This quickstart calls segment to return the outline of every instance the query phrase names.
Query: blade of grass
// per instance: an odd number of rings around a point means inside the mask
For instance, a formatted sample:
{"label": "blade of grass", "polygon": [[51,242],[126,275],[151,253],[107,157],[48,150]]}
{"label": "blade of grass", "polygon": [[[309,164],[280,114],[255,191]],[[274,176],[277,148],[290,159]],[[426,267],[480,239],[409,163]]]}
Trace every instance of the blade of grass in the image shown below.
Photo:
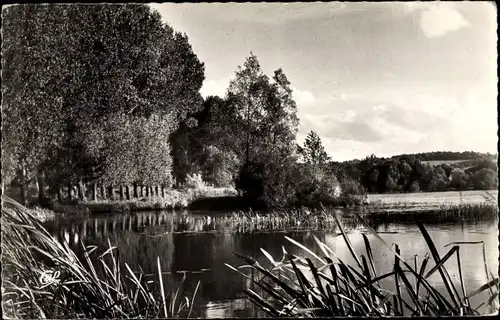
{"label": "blade of grass", "polygon": [[161,258],[157,257],[157,261],[158,277],[160,285],[160,289],[163,307],[164,315],[165,318],[168,318],[167,306],[166,302],[164,289],[163,282],[162,274],[161,269],[160,259]]}
{"label": "blade of grass", "polygon": [[[441,260],[438,252],[429,234],[421,222],[417,220],[417,224],[426,242],[435,262],[436,262],[437,266]],[[451,282],[451,287],[443,269],[442,265],[440,265],[437,270],[438,270],[440,274],[446,289],[452,300],[455,307],[458,308],[459,304],[456,297],[451,288],[453,285]]]}
{"label": "blade of grass", "polygon": [[361,262],[360,262],[358,257],[354,250],[352,245],[342,224],[340,220],[340,218],[337,211],[334,211],[335,215],[334,216],[338,226],[341,232],[345,242],[350,252],[357,264],[360,269],[362,269]]}

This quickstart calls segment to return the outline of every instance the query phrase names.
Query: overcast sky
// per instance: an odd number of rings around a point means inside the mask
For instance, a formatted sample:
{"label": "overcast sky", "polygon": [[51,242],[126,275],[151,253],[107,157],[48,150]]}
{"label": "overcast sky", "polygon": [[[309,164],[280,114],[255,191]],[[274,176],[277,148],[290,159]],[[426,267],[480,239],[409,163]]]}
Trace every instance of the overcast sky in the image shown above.
{"label": "overcast sky", "polygon": [[364,157],[373,153],[378,156],[442,150],[461,151],[468,150],[497,153],[497,92],[496,9],[492,3],[484,2],[357,3],[331,2],[327,3],[170,4],[166,3],[152,5],[174,29],[187,34],[195,52],[205,64],[206,78],[202,91],[203,95],[223,95],[238,65],[242,65],[251,50],[258,58],[265,73],[272,76],[272,71],[281,67],[292,84],[300,122],[298,142],[302,142],[311,129],[318,133],[331,157],[338,161]]}

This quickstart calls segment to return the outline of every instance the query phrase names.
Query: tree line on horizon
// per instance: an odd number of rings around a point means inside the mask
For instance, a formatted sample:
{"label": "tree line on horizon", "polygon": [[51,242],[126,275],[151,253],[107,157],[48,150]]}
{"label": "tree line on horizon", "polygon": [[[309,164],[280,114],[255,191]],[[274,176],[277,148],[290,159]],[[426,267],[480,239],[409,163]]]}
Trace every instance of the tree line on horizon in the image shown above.
{"label": "tree line on horizon", "polygon": [[[299,122],[291,85],[283,70],[277,69],[270,78],[262,71],[257,57],[252,54],[237,68],[224,97],[212,96],[204,98],[199,93],[206,75],[204,65],[193,51],[187,35],[176,32],[169,24],[162,23],[160,13],[143,4],[93,5],[13,5],[2,11],[3,30],[2,183],[18,187],[22,204],[27,203],[29,185],[37,185],[39,203],[57,197],[60,201],[75,198],[127,199],[160,194],[160,190],[182,187],[188,178],[198,174],[207,183],[217,187],[235,187],[240,195],[263,207],[276,207],[324,203],[359,202],[364,192],[386,192],[392,185],[385,177],[390,177],[401,191],[412,190],[414,160],[387,166],[384,161],[374,159],[342,164],[332,162],[315,131],[309,134],[303,146],[295,145]],[[442,168],[429,175],[439,176]],[[426,190],[424,185],[419,185],[419,190]]]}
{"label": "tree line on horizon", "polygon": [[497,189],[498,173],[495,155],[472,152],[430,152],[422,153],[397,155],[389,158],[379,158],[373,155],[361,160],[354,160],[342,162],[331,162],[329,165],[331,172],[337,175],[347,175],[360,182],[366,192],[373,193],[418,192],[450,191],[455,190],[480,190]]}

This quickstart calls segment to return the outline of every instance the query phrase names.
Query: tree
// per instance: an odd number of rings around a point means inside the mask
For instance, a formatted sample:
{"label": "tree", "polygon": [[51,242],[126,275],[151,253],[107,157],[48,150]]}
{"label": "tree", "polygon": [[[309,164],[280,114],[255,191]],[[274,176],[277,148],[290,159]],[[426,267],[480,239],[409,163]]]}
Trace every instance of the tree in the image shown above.
{"label": "tree", "polygon": [[238,67],[235,78],[231,80],[226,99],[234,116],[238,129],[233,137],[236,155],[241,159],[242,167],[236,181],[236,188],[242,193],[253,200],[272,206],[287,202],[284,197],[291,188],[291,184],[286,184],[289,180],[289,172],[293,171],[296,151],[294,144],[298,122],[296,115],[296,105],[293,99],[290,84],[282,70],[276,70],[272,81],[263,73],[256,56],[252,54],[246,60],[243,66]]}
{"label": "tree", "polygon": [[201,104],[202,99],[199,93],[204,77],[204,67],[193,52],[186,36],[175,32],[170,26],[162,24],[160,13],[151,11],[148,5],[37,5],[13,6],[4,10],[4,59],[3,79],[5,87],[4,94],[4,119],[10,119],[4,123],[4,138],[6,150],[18,169],[23,181],[27,180],[40,170],[53,173],[58,169],[64,168],[65,173],[48,179],[55,184],[100,180],[103,157],[90,157],[83,152],[89,136],[84,133],[87,127],[103,122],[102,127],[108,127],[114,120],[127,115],[149,119],[155,115],[169,118],[168,130],[172,131],[193,110],[197,110]]}
{"label": "tree", "polygon": [[298,151],[301,156],[306,163],[313,165],[323,165],[327,163],[327,162],[331,160],[324,148],[321,141],[320,137],[313,131],[311,131],[306,138],[303,147],[298,146]]}
{"label": "tree", "polygon": [[228,187],[233,185],[233,181],[237,174],[240,166],[239,161],[237,158],[236,154],[230,151],[223,151],[214,146],[210,145],[205,148],[205,155],[203,163],[203,169],[205,181],[212,183],[217,187]]}
{"label": "tree", "polygon": [[468,178],[463,169],[458,168],[454,168],[451,172],[450,179],[450,187],[455,188],[462,190],[468,187],[469,183]]}
{"label": "tree", "polygon": [[483,190],[494,189],[497,187],[498,179],[497,173],[491,169],[483,168],[475,173],[472,177],[472,181],[473,185],[476,190]]}
{"label": "tree", "polygon": [[232,106],[236,120],[239,126],[239,135],[234,137],[239,143],[238,156],[246,162],[252,161],[266,154],[275,153],[282,157],[287,157],[294,153],[293,147],[298,123],[296,115],[296,106],[293,100],[290,85],[282,70],[277,70],[273,78],[273,82],[262,72],[257,57],[252,54],[246,60],[243,67],[239,66],[234,78],[230,82],[226,99]]}
{"label": "tree", "polygon": [[[12,171],[16,172],[19,178],[21,193],[21,201],[24,205],[27,200],[27,182],[42,168],[44,161],[50,152],[59,147],[64,137],[62,111],[63,105],[65,78],[72,72],[64,62],[65,58],[64,53],[68,44],[62,37],[51,37],[52,34],[64,34],[64,25],[69,23],[69,18],[65,9],[61,7],[56,10],[50,10],[47,6],[17,5],[9,7],[2,11],[3,16],[2,81],[3,96],[2,111],[3,115],[2,148],[6,157],[11,159]],[[43,191],[41,187],[39,197],[44,198]]]}

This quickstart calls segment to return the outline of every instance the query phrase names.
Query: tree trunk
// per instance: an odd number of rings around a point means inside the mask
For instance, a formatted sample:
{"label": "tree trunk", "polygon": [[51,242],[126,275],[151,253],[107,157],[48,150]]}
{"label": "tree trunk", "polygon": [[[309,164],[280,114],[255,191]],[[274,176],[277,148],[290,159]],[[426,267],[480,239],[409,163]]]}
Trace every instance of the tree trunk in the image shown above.
{"label": "tree trunk", "polygon": [[163,185],[161,188],[161,197],[164,198],[165,198],[165,188]]}
{"label": "tree trunk", "polygon": [[72,198],[72,186],[71,182],[68,182],[67,186],[68,190],[68,198],[71,202]]}
{"label": "tree trunk", "polygon": [[159,194],[159,188],[157,184],[155,187],[155,194],[158,198]]}
{"label": "tree trunk", "polygon": [[20,191],[20,200],[22,205],[25,206],[26,206],[27,202],[27,193],[26,174],[26,170],[23,165],[20,174],[20,185],[19,183]]}
{"label": "tree trunk", "polygon": [[59,185],[57,188],[57,194],[58,202],[61,203],[63,199],[62,189]]}
{"label": "tree trunk", "polygon": [[138,187],[137,183],[134,183],[133,186],[133,196],[134,198],[138,198]]}
{"label": "tree trunk", "polygon": [[101,184],[100,187],[101,199],[104,200],[106,199],[106,192],[104,184]]}
{"label": "tree trunk", "polygon": [[80,200],[85,201],[86,201],[86,198],[85,185],[81,179],[79,179],[78,184],[78,189]]}
{"label": "tree trunk", "polygon": [[125,197],[126,195],[126,200],[130,200],[131,199],[130,186],[128,185],[125,186],[126,190]]}
{"label": "tree trunk", "polygon": [[150,190],[148,185],[146,188],[146,195],[145,195],[148,199],[150,195],[150,191],[149,193]]}
{"label": "tree trunk", "polygon": [[110,200],[114,200],[114,190],[113,186],[109,186],[108,188],[108,192]]}
{"label": "tree trunk", "polygon": [[38,191],[38,196],[39,204],[45,203],[44,202],[46,198],[45,195],[45,178],[43,170],[44,169],[38,168],[36,174],[37,183]]}
{"label": "tree trunk", "polygon": [[120,200],[124,200],[124,186],[122,185],[120,185],[119,190]]}
{"label": "tree trunk", "polygon": [[94,181],[94,183],[92,183],[92,201],[96,201],[97,199],[97,185]]}
{"label": "tree trunk", "polygon": [[141,198],[144,197],[144,186],[142,185],[139,187],[140,195]]}

